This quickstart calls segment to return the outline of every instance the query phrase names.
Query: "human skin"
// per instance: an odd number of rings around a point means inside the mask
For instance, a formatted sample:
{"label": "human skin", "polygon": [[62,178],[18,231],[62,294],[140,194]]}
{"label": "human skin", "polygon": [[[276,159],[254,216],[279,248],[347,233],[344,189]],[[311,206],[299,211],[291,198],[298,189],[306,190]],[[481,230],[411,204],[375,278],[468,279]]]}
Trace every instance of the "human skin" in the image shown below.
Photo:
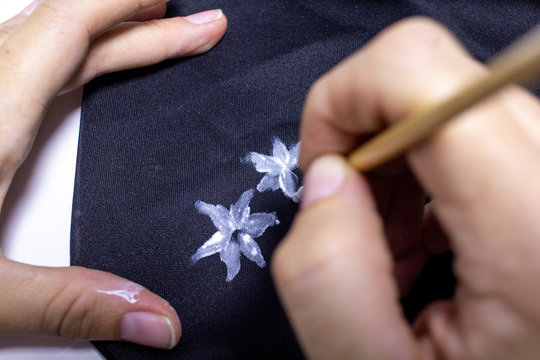
{"label": "human skin", "polygon": [[[430,20],[415,17],[393,25],[318,81],[309,92],[302,119],[300,164],[306,172],[301,209],[290,231],[273,256],[271,268],[280,297],[306,354],[313,359],[537,359],[540,352],[540,223],[537,218],[540,211],[540,121],[540,104],[533,95],[518,87],[509,87],[458,116],[427,140],[407,152],[404,158],[366,175],[357,172],[348,166],[343,157],[370,135],[417,109],[444,99],[487,71],[485,67],[473,59],[446,29]],[[443,252],[449,246],[454,252],[454,269],[458,282],[454,298],[430,304],[411,326],[406,322],[399,304],[400,293],[406,293],[430,254]],[[434,199],[427,209],[423,208],[424,191]]]}
{"label": "human skin", "polygon": [[[20,14],[0,25],[0,150],[0,208],[16,171],[27,155],[48,105],[58,93],[70,91],[101,74],[157,63],[169,58],[199,54],[208,51],[222,38],[228,23],[221,11],[214,10],[183,17],[162,19],[166,9],[166,2],[162,0],[125,0],[105,1],[83,0],[37,0]],[[167,349],[176,345],[181,335],[181,326],[177,313],[167,302],[139,285],[111,274],[79,267],[57,268],[36,267],[11,261],[0,254],[0,333],[12,333],[54,335],[75,339],[132,341],[144,345]]]}

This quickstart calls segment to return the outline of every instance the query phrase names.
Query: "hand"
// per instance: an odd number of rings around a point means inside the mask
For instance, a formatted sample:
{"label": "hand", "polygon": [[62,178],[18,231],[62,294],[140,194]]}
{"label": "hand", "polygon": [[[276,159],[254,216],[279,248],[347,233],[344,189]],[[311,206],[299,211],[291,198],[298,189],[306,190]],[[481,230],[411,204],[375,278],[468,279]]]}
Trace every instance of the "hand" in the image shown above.
{"label": "hand", "polygon": [[[209,11],[182,18],[160,19],[165,13],[166,5],[164,0],[129,0],[107,1],[77,0],[37,0],[20,14],[0,25],[0,149],[0,207],[15,172],[26,156],[47,106],[57,93],[71,90],[104,73],[153,64],[169,58],[197,54],[207,51],[218,42],[226,30],[227,22],[221,11]],[[139,285],[107,273],[75,267],[69,268],[45,268],[16,263],[0,255],[0,333],[18,333],[56,335],[76,339],[105,340],[123,340],[165,349],[173,347],[180,339],[181,327],[177,314],[164,300]]]}
{"label": "hand", "polygon": [[[435,135],[405,154],[406,163],[387,165],[369,175],[384,181],[370,186],[366,178],[349,167],[341,156],[324,154],[347,154],[367,136],[419,108],[443,99],[487,71],[484,67],[472,59],[447,30],[427,19],[409,19],[386,30],[367,46],[335,68],[316,83],[306,101],[301,132],[301,167],[307,170],[301,209],[288,235],[274,255],[272,269],[280,297],[307,355],[314,359],[536,359],[540,351],[540,229],[538,218],[540,211],[540,121],[540,104],[532,95],[517,87],[510,87],[455,118]],[[405,321],[399,303],[399,292],[405,292],[430,253],[444,251],[448,240],[455,256],[454,270],[458,281],[454,299],[429,305],[411,327]],[[418,212],[420,194],[414,177],[433,199],[430,209]],[[394,186],[394,192],[389,195],[387,184]]]}

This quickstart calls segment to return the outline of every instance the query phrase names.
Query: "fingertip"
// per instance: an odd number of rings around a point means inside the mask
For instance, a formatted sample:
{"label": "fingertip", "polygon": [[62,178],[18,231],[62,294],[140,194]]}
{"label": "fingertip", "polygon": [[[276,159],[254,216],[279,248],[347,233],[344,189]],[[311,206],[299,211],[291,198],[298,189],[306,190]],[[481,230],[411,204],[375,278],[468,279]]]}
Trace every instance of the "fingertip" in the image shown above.
{"label": "fingertip", "polygon": [[219,21],[226,18],[225,17],[221,9],[212,9],[214,10],[209,10],[197,13],[183,17],[187,20],[194,24],[198,25],[210,23],[215,21]]}
{"label": "fingertip", "polygon": [[102,285],[111,290],[95,290],[100,296],[99,300],[105,302],[104,307],[119,307],[117,331],[114,339],[135,343],[140,345],[162,349],[172,349],[180,340],[182,329],[180,321],[176,312],[168,302],[156,294],[135,283],[125,281],[112,285]]}
{"label": "fingertip", "polygon": [[[147,303],[141,303],[141,310],[145,314],[152,314],[157,319],[162,319],[162,325],[158,320],[156,329],[151,321],[148,327],[145,326],[145,322],[141,322],[141,334],[135,340],[139,339],[142,341],[130,341],[143,345],[163,349],[172,349],[177,345],[182,335],[182,328],[180,319],[175,309],[164,299],[148,290],[144,290],[149,298],[145,299]],[[136,312],[130,312],[125,315],[133,316],[140,310]],[[126,317],[122,317],[121,326],[124,321]]]}
{"label": "fingertip", "polygon": [[134,343],[145,346],[168,350],[175,347],[179,340],[179,331],[172,322],[169,317],[162,315],[149,312],[138,311],[125,314],[122,318],[119,328],[119,334],[120,340]]}
{"label": "fingertip", "polygon": [[304,182],[304,189],[301,202],[301,209],[305,209],[314,203],[335,194],[341,186],[348,172],[350,171],[344,159],[337,155],[325,155],[315,160],[309,168],[306,174]]}
{"label": "fingertip", "polygon": [[223,37],[227,28],[227,19],[222,10],[220,9],[213,9],[190,15],[180,18],[187,27],[184,31],[184,34],[190,33],[188,46],[180,48],[182,52],[181,56],[194,55],[198,55],[206,52],[213,48]]}
{"label": "fingertip", "polygon": [[304,180],[304,188],[301,203],[301,211],[322,200],[339,194],[341,200],[365,201],[372,202],[371,192],[369,186],[363,177],[354,169],[349,164],[343,156],[336,154],[319,156],[311,164],[306,173]]}

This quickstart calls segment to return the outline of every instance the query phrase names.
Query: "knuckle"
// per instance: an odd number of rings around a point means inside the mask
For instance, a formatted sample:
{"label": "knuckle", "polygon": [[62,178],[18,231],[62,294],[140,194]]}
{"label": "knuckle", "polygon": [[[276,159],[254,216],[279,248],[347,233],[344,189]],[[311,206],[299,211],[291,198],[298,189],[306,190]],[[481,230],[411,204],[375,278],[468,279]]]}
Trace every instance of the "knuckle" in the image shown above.
{"label": "knuckle", "polygon": [[[41,327],[48,333],[52,335],[73,339],[78,338],[76,332],[81,330],[73,328],[73,314],[72,312],[78,299],[78,296],[73,296],[68,288],[63,288],[52,297],[46,306],[42,316]],[[70,299],[66,299],[69,295]]]}
{"label": "knuckle", "polygon": [[77,1],[55,0],[46,0],[39,6],[44,9],[43,16],[47,17],[47,22],[49,29],[57,35],[63,36],[65,40],[72,39],[74,43],[78,43],[87,42],[92,36],[93,32],[92,25],[92,17],[90,12],[84,9],[81,3]]}
{"label": "knuckle", "polygon": [[332,110],[336,108],[333,103],[331,87],[328,82],[328,77],[325,75],[315,82],[312,86],[308,94],[307,102],[308,106],[314,113],[319,114],[326,117],[330,117]]}
{"label": "knuckle", "polygon": [[[342,119],[339,115],[340,107],[336,102],[335,95],[332,87],[328,80],[327,74],[312,85],[307,97],[302,118],[301,139],[302,137],[302,154],[310,153],[310,157],[309,162],[322,151],[321,149],[327,150],[334,146],[329,129],[341,126],[341,124],[336,124],[334,119]],[[307,164],[303,162],[302,166],[305,170]]]}
{"label": "knuckle", "polygon": [[[404,19],[390,27],[377,38],[374,44],[374,50],[371,54],[373,63],[383,64],[388,71],[397,71],[405,76],[409,73],[419,76],[443,67],[448,71],[464,65],[462,59],[470,57],[467,52],[452,34],[445,27],[431,19],[419,17]],[[396,62],[396,53],[401,55]]]}
{"label": "knuckle", "polygon": [[380,83],[379,88],[386,117],[389,122],[396,121],[417,108],[429,105],[442,100],[454,93],[466,83],[482,74],[482,65],[472,58],[461,44],[445,27],[430,19],[419,17],[402,20],[387,29],[375,40],[367,53],[371,64],[374,64],[374,76]]}
{"label": "knuckle", "polygon": [[384,40],[397,49],[411,51],[419,51],[424,52],[433,48],[443,42],[451,41],[453,37],[447,29],[437,22],[431,19],[423,17],[412,17],[401,21],[390,27],[383,38]]}
{"label": "knuckle", "polygon": [[65,338],[77,340],[103,338],[108,329],[108,324],[104,324],[98,316],[101,310],[96,295],[92,292],[74,283],[69,283],[57,291],[51,298],[44,309],[41,322],[41,327],[46,333]]}

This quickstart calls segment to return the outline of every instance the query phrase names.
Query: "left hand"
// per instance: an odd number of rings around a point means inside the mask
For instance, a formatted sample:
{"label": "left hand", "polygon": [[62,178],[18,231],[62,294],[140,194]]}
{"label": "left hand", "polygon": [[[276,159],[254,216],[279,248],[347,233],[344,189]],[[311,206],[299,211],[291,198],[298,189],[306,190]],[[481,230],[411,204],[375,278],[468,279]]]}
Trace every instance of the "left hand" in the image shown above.
{"label": "left hand", "polygon": [[[102,74],[156,63],[169,58],[199,54],[211,49],[222,37],[227,27],[226,17],[219,10],[212,10],[184,17],[162,19],[166,9],[166,0],[37,0],[20,14],[0,25],[0,209],[16,170],[26,157],[47,106],[59,92],[69,91]],[[139,285],[109,273],[77,267],[61,268],[38,267],[11,261],[0,253],[0,334],[11,333],[54,335],[75,339],[98,340],[122,340],[159,348],[168,349],[176,345],[181,335],[181,325],[175,310],[162,298]]]}
{"label": "left hand", "polygon": [[[201,17],[201,13],[183,18],[160,19],[166,12],[166,0],[128,0],[99,2],[87,0],[68,1],[64,0],[35,0],[26,10],[0,25],[0,111],[2,115],[0,123],[0,204],[3,198],[13,175],[26,156],[47,106],[58,93],[67,92],[79,87],[97,76],[112,72],[154,64],[170,58],[194,55],[208,51],[222,38],[227,25],[226,18],[214,19]],[[199,25],[201,19],[207,21]]]}

